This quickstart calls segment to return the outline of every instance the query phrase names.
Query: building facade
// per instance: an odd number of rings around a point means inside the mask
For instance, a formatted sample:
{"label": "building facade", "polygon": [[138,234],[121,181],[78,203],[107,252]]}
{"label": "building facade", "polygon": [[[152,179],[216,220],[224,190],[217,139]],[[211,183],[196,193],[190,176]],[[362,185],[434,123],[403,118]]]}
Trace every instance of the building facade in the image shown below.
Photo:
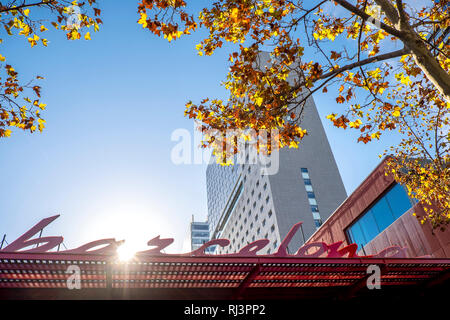
{"label": "building facade", "polygon": [[[209,222],[202,222],[194,221],[194,217],[192,217],[192,220],[189,226],[189,242],[190,246],[189,251],[193,251],[198,249],[204,244],[209,241],[210,237],[209,228]],[[206,252],[210,253],[214,251],[213,247],[206,249]]]}
{"label": "building facade", "polygon": [[406,256],[411,258],[427,256],[434,258],[450,258],[450,231],[433,230],[429,223],[421,224],[413,214],[420,216],[425,214],[422,205],[409,197],[405,188],[395,182],[392,176],[385,174],[386,159],[384,159],[314,234],[308,239],[307,243],[320,241],[331,243],[343,241],[345,245],[355,242],[358,246],[358,255],[372,255],[389,246],[399,246],[405,248]]}
{"label": "building facade", "polygon": [[269,239],[272,247],[261,253],[269,253],[276,247],[296,222],[303,221],[301,234],[296,235],[291,244],[293,250],[303,244],[330,215],[346,197],[346,192],[322,124],[313,99],[309,97],[302,113],[301,127],[309,131],[297,148],[286,148],[279,150],[277,161],[278,171],[266,175],[256,153],[246,148],[244,163],[227,166],[223,166],[213,163],[208,165],[206,173],[208,205],[208,220],[210,224],[211,239],[222,238],[230,239],[231,243],[225,250],[218,247],[217,253],[237,252],[242,247],[258,239],[265,238]]}

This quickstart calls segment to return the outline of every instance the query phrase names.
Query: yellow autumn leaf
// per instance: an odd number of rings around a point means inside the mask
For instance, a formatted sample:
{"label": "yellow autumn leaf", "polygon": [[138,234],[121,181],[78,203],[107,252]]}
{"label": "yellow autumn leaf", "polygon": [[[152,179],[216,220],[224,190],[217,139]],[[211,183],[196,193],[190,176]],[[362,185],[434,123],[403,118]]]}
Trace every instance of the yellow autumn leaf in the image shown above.
{"label": "yellow autumn leaf", "polygon": [[90,32],[87,32],[84,37],[85,40],[91,40]]}

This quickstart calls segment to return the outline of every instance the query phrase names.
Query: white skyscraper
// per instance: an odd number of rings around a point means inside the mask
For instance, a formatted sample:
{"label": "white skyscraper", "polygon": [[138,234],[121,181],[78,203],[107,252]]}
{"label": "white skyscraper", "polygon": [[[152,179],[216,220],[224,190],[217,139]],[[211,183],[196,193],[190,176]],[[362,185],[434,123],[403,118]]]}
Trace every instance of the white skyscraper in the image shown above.
{"label": "white skyscraper", "polygon": [[303,221],[302,227],[290,244],[289,251],[294,252],[300,247],[346,198],[346,192],[312,96],[309,97],[304,108],[301,126],[308,130],[308,135],[304,137],[298,149],[280,149],[279,154],[279,166],[277,174],[261,175],[261,166],[248,155],[244,164],[237,164],[233,166],[223,166],[213,163],[208,165],[206,175],[207,182],[208,218],[210,225],[211,238],[230,238],[231,244],[225,248],[217,247],[217,253],[236,252],[245,245],[259,239],[266,238],[270,240],[270,244],[259,253],[267,253],[273,251],[295,223]]}

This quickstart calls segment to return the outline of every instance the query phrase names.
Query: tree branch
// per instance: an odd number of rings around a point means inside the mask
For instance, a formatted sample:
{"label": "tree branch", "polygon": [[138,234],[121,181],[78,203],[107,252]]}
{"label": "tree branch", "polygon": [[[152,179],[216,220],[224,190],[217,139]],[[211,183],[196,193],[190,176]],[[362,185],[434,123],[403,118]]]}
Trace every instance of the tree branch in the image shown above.
{"label": "tree branch", "polygon": [[362,18],[365,21],[371,19],[375,20],[375,22],[379,24],[381,28],[382,29],[388,33],[399,38],[401,38],[403,33],[400,31],[394,28],[389,26],[377,19],[366,13],[348,2],[344,0],[332,0],[335,2],[339,4],[346,9]]}
{"label": "tree branch", "polygon": [[384,54],[372,57],[362,60],[356,62],[339,68],[333,70],[327,73],[322,75],[315,80],[320,80],[325,79],[336,74],[338,74],[348,70],[368,64],[379,61],[387,60],[388,59],[398,57],[410,53],[410,50],[409,50],[405,48],[399,50]]}
{"label": "tree branch", "polygon": [[375,1],[382,9],[385,13],[389,20],[395,25],[397,25],[399,23],[400,17],[396,9],[389,0],[375,0]]}
{"label": "tree branch", "polygon": [[44,5],[48,5],[52,4],[57,1],[51,0],[52,1],[46,0],[48,1],[43,0],[43,1],[37,3],[25,4],[19,6],[13,7],[9,7],[9,8],[5,6],[0,7],[0,13],[5,12],[16,10],[19,10],[28,7],[39,6]]}

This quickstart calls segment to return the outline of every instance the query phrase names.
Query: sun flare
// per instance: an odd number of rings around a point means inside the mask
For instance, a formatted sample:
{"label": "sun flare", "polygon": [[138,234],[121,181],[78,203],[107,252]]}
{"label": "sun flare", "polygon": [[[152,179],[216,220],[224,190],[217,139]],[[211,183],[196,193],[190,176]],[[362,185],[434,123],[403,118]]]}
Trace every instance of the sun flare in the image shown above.
{"label": "sun flare", "polygon": [[138,250],[137,250],[131,246],[130,246],[125,243],[126,244],[124,244],[117,248],[117,255],[119,260],[123,262],[129,261],[133,259],[135,255]]}

